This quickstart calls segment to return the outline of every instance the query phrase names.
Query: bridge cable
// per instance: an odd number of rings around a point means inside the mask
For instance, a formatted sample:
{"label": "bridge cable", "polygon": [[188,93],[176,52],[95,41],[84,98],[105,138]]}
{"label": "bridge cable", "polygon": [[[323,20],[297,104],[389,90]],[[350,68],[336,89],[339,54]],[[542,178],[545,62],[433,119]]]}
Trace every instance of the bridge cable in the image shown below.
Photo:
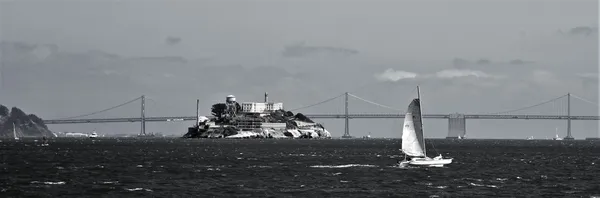
{"label": "bridge cable", "polygon": [[171,104],[172,103],[168,103],[158,102],[150,97],[148,96],[146,96],[146,99],[152,102],[156,105],[161,106],[159,107],[164,107],[174,109],[180,108],[176,106]]}
{"label": "bridge cable", "polygon": [[151,106],[147,103],[145,107],[145,117],[148,118],[150,114],[151,111],[148,110],[152,109],[155,110],[160,106],[158,102],[157,102],[151,98],[147,96],[146,97],[145,99],[149,101],[155,105],[156,106]]}
{"label": "bridge cable", "polygon": [[371,104],[381,107],[397,111],[403,111],[403,110],[395,108],[381,104],[368,100],[365,99],[349,93],[348,95],[353,97],[355,98]]}
{"label": "bridge cable", "polygon": [[292,111],[293,113],[293,111],[307,108],[319,105],[333,100],[341,97],[345,95],[345,93],[342,94],[337,96],[320,102],[306,106],[293,109],[287,111]]}
{"label": "bridge cable", "polygon": [[600,107],[598,104],[583,98],[571,93],[570,95],[576,98],[577,99],[578,99],[587,103],[593,104],[594,105],[598,107]]}
{"label": "bridge cable", "polygon": [[[151,102],[154,103],[155,106],[156,104],[155,108],[161,106],[160,104],[151,98],[147,96],[146,95],[146,100],[147,100]],[[149,114],[149,111],[148,110],[152,108],[147,108],[151,106],[149,106],[146,103],[145,113],[147,118]]]}
{"label": "bridge cable", "polygon": [[128,104],[136,101],[140,99],[141,99],[141,95],[140,97],[134,99],[119,105],[115,106],[102,110],[86,114],[82,115],[69,117],[58,119],[57,120],[67,119],[71,119],[76,118],[88,116],[100,113],[114,109]]}
{"label": "bridge cable", "polygon": [[545,101],[537,104],[525,107],[520,108],[507,111],[498,112],[492,113],[484,113],[487,114],[492,115],[496,114],[495,115],[508,113],[518,111],[535,107],[549,103],[557,100],[567,96],[568,95],[564,95],[562,96]]}
{"label": "bridge cable", "polygon": [[565,100],[561,100],[560,105],[560,111],[558,115],[558,116],[567,115],[567,104],[566,106],[567,101]]}
{"label": "bridge cable", "polygon": [[562,100],[562,115],[566,115],[568,114],[569,102],[568,100]]}
{"label": "bridge cable", "polygon": [[[170,103],[158,102],[150,97],[148,96],[146,96],[146,99],[150,101],[155,105],[157,105],[153,107],[154,111],[154,112],[158,112],[159,108],[165,108],[173,110],[179,109],[181,107],[177,107],[177,106]],[[146,108],[146,117],[148,117],[149,113],[148,114],[150,108]],[[194,115],[195,117],[195,114]]]}
{"label": "bridge cable", "polygon": [[561,103],[556,102],[558,101],[553,101],[552,103],[552,107],[551,111],[552,111],[551,115],[559,115],[560,110],[558,109],[560,109],[560,105],[557,105]]}

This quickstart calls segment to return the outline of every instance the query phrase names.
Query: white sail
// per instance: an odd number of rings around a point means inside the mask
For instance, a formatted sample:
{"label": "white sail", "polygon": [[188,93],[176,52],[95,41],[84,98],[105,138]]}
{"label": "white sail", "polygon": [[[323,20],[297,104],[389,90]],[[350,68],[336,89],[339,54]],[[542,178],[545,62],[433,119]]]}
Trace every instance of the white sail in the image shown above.
{"label": "white sail", "polygon": [[423,133],[421,125],[422,121],[421,119],[420,104],[420,99],[414,99],[410,104],[404,118],[404,124],[402,138],[402,151],[407,155],[415,157],[425,157],[426,153],[425,152],[423,137]]}
{"label": "white sail", "polygon": [[14,139],[17,140],[19,139],[17,136],[15,124],[13,122],[13,131]]}

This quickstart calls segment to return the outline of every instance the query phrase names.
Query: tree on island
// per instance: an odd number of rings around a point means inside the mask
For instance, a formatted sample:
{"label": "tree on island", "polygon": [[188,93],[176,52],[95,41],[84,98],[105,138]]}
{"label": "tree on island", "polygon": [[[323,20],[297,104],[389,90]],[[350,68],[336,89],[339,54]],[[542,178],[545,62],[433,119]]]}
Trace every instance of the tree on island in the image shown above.
{"label": "tree on island", "polygon": [[[212,105],[211,112],[212,115],[218,118],[222,118],[222,116],[227,114],[227,105],[224,103],[218,103]],[[239,114],[241,111],[241,106],[238,104],[240,103],[235,102],[236,110],[236,112],[234,113]]]}
{"label": "tree on island", "polygon": [[0,117],[1,117],[9,116],[9,112],[10,113],[8,108],[6,106],[0,105]]}
{"label": "tree on island", "polygon": [[30,114],[29,113],[28,118],[31,120],[36,124],[40,125],[41,126],[46,129],[48,129],[47,124],[46,126],[42,119],[37,116],[34,114]]}
{"label": "tree on island", "polygon": [[20,109],[16,107],[12,107],[11,111],[10,112],[10,119],[8,120],[13,120],[16,124],[20,124],[23,123],[19,121],[21,121],[29,119],[29,118],[26,113],[25,113]]}
{"label": "tree on island", "polygon": [[301,121],[307,122],[314,123],[312,120],[301,113],[297,113],[295,116],[295,118]]}
{"label": "tree on island", "polygon": [[221,118],[223,114],[225,114],[226,109],[227,107],[225,103],[216,103],[218,104],[213,104],[211,110],[212,115],[218,118]]}

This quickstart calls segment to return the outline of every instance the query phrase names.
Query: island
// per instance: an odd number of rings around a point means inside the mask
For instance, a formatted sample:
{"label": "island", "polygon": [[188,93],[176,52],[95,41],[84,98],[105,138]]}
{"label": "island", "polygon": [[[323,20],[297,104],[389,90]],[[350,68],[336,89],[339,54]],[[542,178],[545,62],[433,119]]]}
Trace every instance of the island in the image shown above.
{"label": "island", "polygon": [[27,114],[20,109],[16,107],[12,107],[10,111],[6,106],[0,104],[0,137],[4,138],[8,138],[35,137],[54,137],[54,135],[48,128],[44,123],[42,119],[37,116],[33,114]]}
{"label": "island", "polygon": [[198,118],[195,125],[188,128],[188,132],[182,137],[187,138],[284,138],[331,138],[330,132],[326,130],[322,124],[317,123],[300,113],[295,114],[290,111],[283,110],[283,103],[274,103],[268,101],[268,93],[265,93],[265,102],[246,102],[238,103],[233,95],[226,96],[225,103],[219,103],[212,105],[211,111],[212,117],[201,116],[197,113]]}

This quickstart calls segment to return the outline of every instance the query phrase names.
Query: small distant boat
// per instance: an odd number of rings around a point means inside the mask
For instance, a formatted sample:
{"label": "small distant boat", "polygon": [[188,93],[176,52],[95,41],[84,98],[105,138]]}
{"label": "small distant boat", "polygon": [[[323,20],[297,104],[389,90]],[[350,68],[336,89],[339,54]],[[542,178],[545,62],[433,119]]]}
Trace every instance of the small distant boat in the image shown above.
{"label": "small distant boat", "polygon": [[12,122],[13,126],[13,132],[14,138],[15,140],[19,140],[19,137],[17,136],[15,124],[13,123]]}
{"label": "small distant boat", "polygon": [[534,137],[532,136],[530,136],[525,139],[527,140],[534,140]]}
{"label": "small distant boat", "polygon": [[[404,126],[402,136],[402,148],[401,150],[404,154],[405,159],[399,163],[399,167],[405,167],[409,165],[420,166],[439,167],[443,167],[444,165],[452,163],[453,158],[448,158],[444,159],[441,154],[433,158],[427,157],[426,152],[426,146],[424,137],[421,107],[420,92],[418,85],[417,88],[417,98],[410,103],[404,119]],[[406,160],[408,155],[411,160]]]}
{"label": "small distant boat", "polygon": [[556,128],[556,134],[554,138],[552,139],[555,140],[563,140],[563,138],[560,138],[558,134],[558,128]]}
{"label": "small distant boat", "polygon": [[157,136],[153,133],[147,133],[149,134],[143,133],[141,133],[136,136],[138,137],[142,137],[140,138],[149,137],[153,137]]}
{"label": "small distant boat", "polygon": [[363,139],[370,139],[371,137],[371,132],[368,132],[370,133],[366,136],[363,136]]}
{"label": "small distant boat", "polygon": [[94,138],[98,137],[97,133],[95,131],[93,132],[92,133],[89,137],[90,138]]}
{"label": "small distant boat", "polygon": [[49,146],[47,138],[44,136],[43,137],[43,143],[39,146]]}
{"label": "small distant boat", "polygon": [[558,134],[552,139],[555,140],[563,140],[563,138],[560,138],[558,135]]}

